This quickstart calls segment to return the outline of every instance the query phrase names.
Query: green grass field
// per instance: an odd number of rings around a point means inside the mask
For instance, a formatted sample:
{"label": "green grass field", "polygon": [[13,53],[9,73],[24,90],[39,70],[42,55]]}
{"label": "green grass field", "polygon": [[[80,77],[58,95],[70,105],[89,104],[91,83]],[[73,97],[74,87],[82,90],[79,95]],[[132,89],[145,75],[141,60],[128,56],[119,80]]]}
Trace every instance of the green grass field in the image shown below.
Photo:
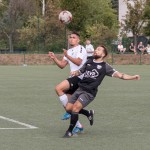
{"label": "green grass field", "polygon": [[[80,120],[85,128],[85,134],[80,134],[77,138],[63,139],[62,137],[69,125],[69,121],[63,121],[60,119],[64,112],[64,110],[57,97],[54,90],[55,85],[64,79],[67,78],[69,70],[68,68],[61,70],[54,65],[49,66],[29,66],[25,67],[21,66],[0,66],[0,150],[76,150],[150,150],[150,72],[150,66],[146,65],[138,65],[134,66],[130,65],[114,66],[119,71],[130,74],[141,74],[141,81],[127,81],[106,77],[99,89],[99,92],[95,100],[86,108],[95,110],[95,121],[93,126],[90,126],[88,120],[84,116],[80,116]],[[31,126],[36,128],[30,128]]]}

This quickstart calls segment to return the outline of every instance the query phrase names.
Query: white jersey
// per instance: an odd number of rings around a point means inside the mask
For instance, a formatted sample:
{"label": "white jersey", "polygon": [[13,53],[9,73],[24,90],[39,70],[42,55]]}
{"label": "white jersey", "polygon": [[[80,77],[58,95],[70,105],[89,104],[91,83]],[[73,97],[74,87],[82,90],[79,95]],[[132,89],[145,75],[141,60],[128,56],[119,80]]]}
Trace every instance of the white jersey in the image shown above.
{"label": "white jersey", "polygon": [[[86,50],[83,46],[79,45],[78,46],[68,49],[67,54],[73,58],[78,58],[82,59],[82,62],[80,66],[78,66],[73,63],[67,58],[64,56],[64,59],[68,62],[70,66],[70,70],[71,72],[74,71],[79,70],[87,60],[87,54]],[[81,76],[78,77],[82,79],[83,77],[83,76],[82,74]]]}
{"label": "white jersey", "polygon": [[118,45],[118,49],[123,49],[123,45]]}

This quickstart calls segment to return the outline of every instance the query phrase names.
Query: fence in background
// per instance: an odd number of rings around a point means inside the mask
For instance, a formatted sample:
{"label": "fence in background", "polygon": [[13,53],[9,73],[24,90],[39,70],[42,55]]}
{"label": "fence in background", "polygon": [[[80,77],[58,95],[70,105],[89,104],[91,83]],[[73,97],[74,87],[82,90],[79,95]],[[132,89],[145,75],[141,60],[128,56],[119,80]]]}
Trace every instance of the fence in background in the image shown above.
{"label": "fence in background", "polygon": [[[29,54],[24,53],[20,54],[0,54],[0,65],[34,65],[49,65],[54,64],[52,60],[48,57],[48,54]],[[110,53],[106,59],[106,60],[109,64],[116,65],[140,65],[144,64],[149,65],[150,63],[150,54],[145,55],[137,54],[139,55],[129,54],[116,54],[112,53],[111,55]],[[60,59],[62,59],[63,54],[57,54],[57,57]]]}

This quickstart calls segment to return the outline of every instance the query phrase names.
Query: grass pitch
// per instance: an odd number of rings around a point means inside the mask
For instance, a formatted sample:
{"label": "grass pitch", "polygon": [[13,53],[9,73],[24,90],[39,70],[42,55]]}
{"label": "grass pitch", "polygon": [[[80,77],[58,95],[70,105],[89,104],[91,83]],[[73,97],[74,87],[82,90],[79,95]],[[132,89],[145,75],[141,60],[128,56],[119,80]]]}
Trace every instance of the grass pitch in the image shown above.
{"label": "grass pitch", "polygon": [[[54,91],[54,86],[64,79],[68,77],[69,72],[68,68],[61,70],[55,65],[49,66],[0,66],[0,116],[8,118],[8,120],[0,118],[0,149],[3,150],[75,150],[79,149],[84,150],[149,150],[150,148],[150,82],[150,66],[146,65],[140,65],[134,66],[130,65],[114,66],[115,69],[122,72],[130,74],[141,74],[141,81],[126,81],[108,77],[105,78],[95,99],[87,108],[95,110],[95,121],[93,126],[90,126],[88,120],[84,116],[80,116],[80,120],[85,128],[85,134],[80,134],[77,138],[63,139],[62,137],[69,125],[69,121],[64,121],[60,120],[64,112],[64,110],[57,97]],[[36,129],[31,129],[25,124],[37,127]],[[12,120],[18,121],[13,123]]]}

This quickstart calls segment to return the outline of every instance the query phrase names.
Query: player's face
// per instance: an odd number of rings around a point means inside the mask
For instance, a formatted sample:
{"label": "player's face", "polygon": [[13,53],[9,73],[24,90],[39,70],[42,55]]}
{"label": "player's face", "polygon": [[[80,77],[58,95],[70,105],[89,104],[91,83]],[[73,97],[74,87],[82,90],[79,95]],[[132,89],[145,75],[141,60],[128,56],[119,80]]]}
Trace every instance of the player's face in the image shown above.
{"label": "player's face", "polygon": [[93,57],[94,55],[95,59],[102,58],[105,56],[104,49],[103,47],[97,47],[95,51],[94,52]]}
{"label": "player's face", "polygon": [[79,41],[79,37],[75,34],[71,34],[69,37],[69,40],[68,41],[71,46],[77,46],[78,45],[80,40]]}
{"label": "player's face", "polygon": [[90,41],[88,40],[86,40],[86,44],[89,45],[90,43]]}

